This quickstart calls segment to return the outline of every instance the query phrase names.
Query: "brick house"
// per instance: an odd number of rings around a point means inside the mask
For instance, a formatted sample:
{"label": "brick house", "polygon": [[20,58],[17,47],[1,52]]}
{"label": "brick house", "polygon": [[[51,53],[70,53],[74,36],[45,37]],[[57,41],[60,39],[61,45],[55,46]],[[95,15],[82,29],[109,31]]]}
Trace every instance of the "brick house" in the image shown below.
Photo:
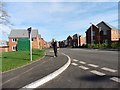
{"label": "brick house", "polygon": [[[28,38],[28,31],[24,29],[13,29],[15,30],[11,30],[9,37],[9,51],[16,51],[17,49],[17,40],[20,38]],[[32,48],[40,49],[41,48],[40,43],[40,35],[38,34],[38,30],[37,29],[33,29],[31,33],[32,33]]]}
{"label": "brick house", "polygon": [[87,44],[100,43],[100,37],[99,28],[95,25],[93,24],[87,29],[86,34],[86,42]]}
{"label": "brick house", "polygon": [[73,44],[73,47],[78,47],[79,46],[80,36],[78,34],[74,34],[73,37],[73,42],[72,40]]}
{"label": "brick house", "polygon": [[86,37],[80,36],[79,39],[80,37],[79,46],[87,45],[86,44]]}
{"label": "brick house", "polygon": [[72,46],[73,44],[72,40],[73,42],[73,38],[69,35],[67,38],[67,46]]}
{"label": "brick house", "polygon": [[39,43],[41,49],[49,47],[47,45],[47,42],[42,38],[40,38]]}
{"label": "brick house", "polygon": [[86,34],[86,43],[89,44],[101,44],[106,43],[107,44],[111,44],[111,42],[118,41],[120,38],[120,31],[118,30],[114,27],[103,21],[102,21],[96,25],[93,24],[87,29]]}

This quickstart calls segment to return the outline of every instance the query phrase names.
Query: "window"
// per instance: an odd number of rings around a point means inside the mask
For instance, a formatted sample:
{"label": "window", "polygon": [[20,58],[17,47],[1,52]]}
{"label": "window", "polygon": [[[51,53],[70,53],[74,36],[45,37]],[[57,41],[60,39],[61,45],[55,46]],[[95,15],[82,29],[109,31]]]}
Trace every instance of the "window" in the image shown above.
{"label": "window", "polygon": [[12,46],[12,51],[16,51],[17,49],[17,47],[16,46]]}
{"label": "window", "polygon": [[95,31],[93,31],[93,36],[95,36]]}
{"label": "window", "polygon": [[93,40],[93,44],[96,44],[96,42],[97,41]]}
{"label": "window", "polygon": [[108,40],[106,39],[102,41],[104,42],[103,43],[107,44],[108,42]]}
{"label": "window", "polygon": [[32,37],[32,42],[34,40]]}
{"label": "window", "polygon": [[16,42],[17,40],[18,39],[14,38],[13,37],[12,42]]}
{"label": "window", "polygon": [[107,31],[105,31],[104,30],[103,35],[107,35]]}

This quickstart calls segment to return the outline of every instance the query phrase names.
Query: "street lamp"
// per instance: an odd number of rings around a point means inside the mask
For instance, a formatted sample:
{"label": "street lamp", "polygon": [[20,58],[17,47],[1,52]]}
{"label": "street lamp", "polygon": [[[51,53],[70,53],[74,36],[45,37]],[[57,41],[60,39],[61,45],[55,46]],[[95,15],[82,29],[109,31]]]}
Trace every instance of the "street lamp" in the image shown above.
{"label": "street lamp", "polygon": [[30,42],[30,61],[32,61],[32,46],[31,37],[32,33],[31,35],[31,30],[32,28],[31,27],[27,29],[28,33],[28,35]]}

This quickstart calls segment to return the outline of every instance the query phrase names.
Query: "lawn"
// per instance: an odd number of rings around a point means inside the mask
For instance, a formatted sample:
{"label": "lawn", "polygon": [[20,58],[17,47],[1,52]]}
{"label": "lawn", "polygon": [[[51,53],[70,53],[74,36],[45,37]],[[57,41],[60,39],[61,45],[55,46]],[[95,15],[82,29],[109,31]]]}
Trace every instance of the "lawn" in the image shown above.
{"label": "lawn", "polygon": [[[30,63],[31,63],[30,58],[29,51],[18,51],[14,52],[4,52],[2,53],[2,57],[0,57],[0,62],[2,62],[2,68],[0,68],[0,72],[1,70],[2,72],[10,70],[24,65]],[[42,50],[34,49],[32,54],[33,60],[34,61],[41,58],[45,55],[45,50]]]}

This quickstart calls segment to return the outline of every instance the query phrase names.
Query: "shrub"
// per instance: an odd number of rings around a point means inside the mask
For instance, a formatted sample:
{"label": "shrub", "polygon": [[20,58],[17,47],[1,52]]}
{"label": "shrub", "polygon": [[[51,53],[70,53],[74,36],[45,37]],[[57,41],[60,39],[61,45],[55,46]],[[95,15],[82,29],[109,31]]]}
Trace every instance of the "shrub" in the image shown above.
{"label": "shrub", "polygon": [[87,44],[87,48],[97,48],[95,49],[104,48],[108,48],[109,47],[108,44]]}
{"label": "shrub", "polygon": [[91,48],[91,44],[87,44],[87,48]]}
{"label": "shrub", "polygon": [[112,48],[120,48],[120,42],[113,42],[111,45]]}

